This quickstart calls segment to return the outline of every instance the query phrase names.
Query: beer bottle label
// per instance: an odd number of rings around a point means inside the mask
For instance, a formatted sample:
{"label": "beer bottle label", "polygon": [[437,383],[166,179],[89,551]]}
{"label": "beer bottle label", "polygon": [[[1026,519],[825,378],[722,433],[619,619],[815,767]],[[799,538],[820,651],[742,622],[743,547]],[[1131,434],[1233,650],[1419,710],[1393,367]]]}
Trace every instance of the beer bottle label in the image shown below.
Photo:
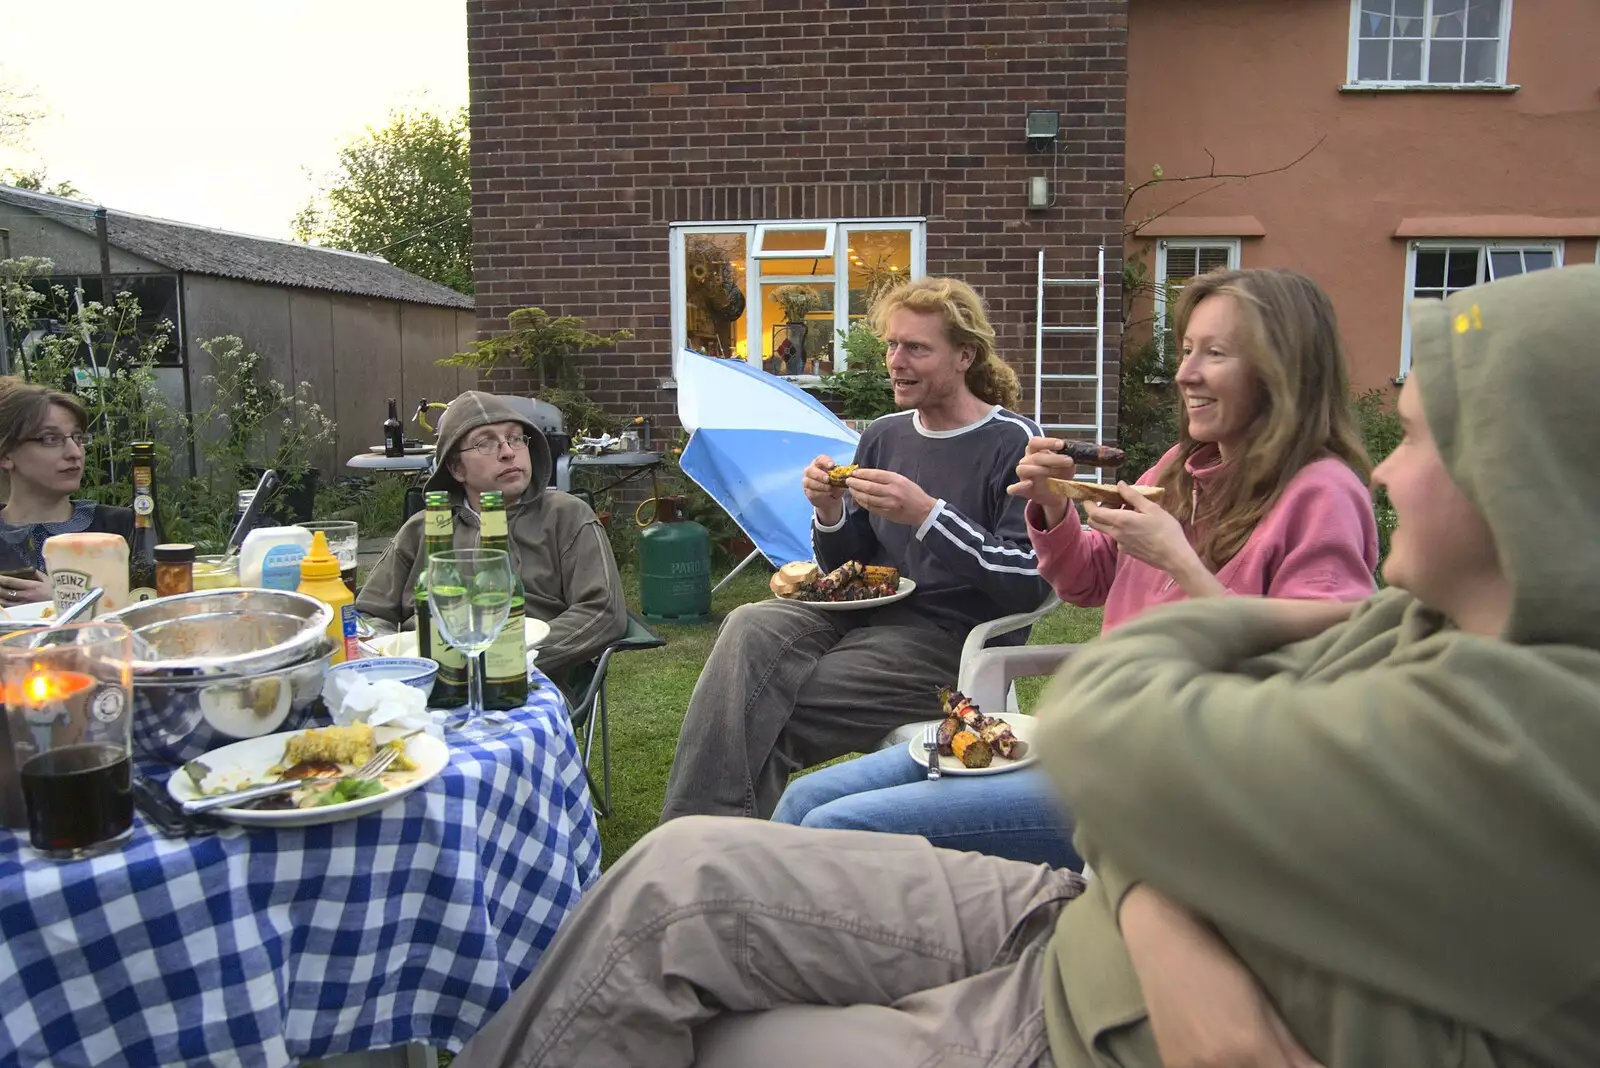
{"label": "beer bottle label", "polygon": [[485,653],[486,683],[514,686],[520,682],[525,682],[527,676],[526,655],[524,644],[520,634],[514,635],[502,634]]}

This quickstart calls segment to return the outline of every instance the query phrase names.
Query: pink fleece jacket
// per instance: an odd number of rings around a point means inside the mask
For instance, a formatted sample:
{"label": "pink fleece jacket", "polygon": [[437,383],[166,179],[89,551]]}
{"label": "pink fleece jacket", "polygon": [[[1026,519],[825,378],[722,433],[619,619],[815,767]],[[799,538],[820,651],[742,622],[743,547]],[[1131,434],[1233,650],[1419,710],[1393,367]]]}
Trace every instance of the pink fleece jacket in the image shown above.
{"label": "pink fleece jacket", "polygon": [[[1215,576],[1230,593],[1304,599],[1359,600],[1373,593],[1378,554],[1378,539],[1369,490],[1344,462],[1329,457],[1309,464],[1291,479],[1281,496],[1255,527],[1243,547]],[[1103,633],[1130,619],[1150,606],[1183,600],[1187,597],[1166,572],[1122,554],[1111,537],[1084,528],[1070,515],[1050,531],[1042,530],[1043,512],[1031,502],[1026,512],[1029,535],[1036,550],[1040,571],[1064,601],[1083,607],[1104,605]],[[1215,449],[1202,449],[1187,462],[1199,495],[1223,470]],[[1176,447],[1137,480],[1138,484],[1155,485],[1164,466],[1175,459]]]}

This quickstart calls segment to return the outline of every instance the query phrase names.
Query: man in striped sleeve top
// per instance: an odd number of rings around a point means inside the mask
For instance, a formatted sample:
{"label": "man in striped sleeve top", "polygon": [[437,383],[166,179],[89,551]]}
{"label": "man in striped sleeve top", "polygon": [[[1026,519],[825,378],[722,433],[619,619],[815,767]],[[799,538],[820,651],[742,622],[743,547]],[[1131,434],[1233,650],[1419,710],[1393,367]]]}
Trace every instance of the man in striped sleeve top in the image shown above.
{"label": "man in striped sleeve top", "polygon": [[[955,684],[963,639],[974,624],[1037,607],[1050,595],[1025,530],[1023,502],[1005,493],[1030,437],[1041,435],[1037,424],[1012,412],[1020,397],[1016,374],[995,354],[995,333],[972,287],[953,279],[929,278],[902,285],[882,298],[873,311],[874,328],[888,341],[887,364],[900,412],[875,420],[863,434],[854,459],[859,467],[842,489],[827,482],[832,458],[819,456],[805,472],[802,488],[815,507],[814,544],[818,565],[827,571],[849,560],[895,567],[918,584],[913,596],[886,607],[829,613],[798,602],[771,600],[740,607],[730,614],[694,690],[679,739],[661,820],[692,814],[770,816],[793,771],[873,746],[884,733],[907,722],[938,717],[940,689]],[[1026,630],[996,640],[1020,644]]]}

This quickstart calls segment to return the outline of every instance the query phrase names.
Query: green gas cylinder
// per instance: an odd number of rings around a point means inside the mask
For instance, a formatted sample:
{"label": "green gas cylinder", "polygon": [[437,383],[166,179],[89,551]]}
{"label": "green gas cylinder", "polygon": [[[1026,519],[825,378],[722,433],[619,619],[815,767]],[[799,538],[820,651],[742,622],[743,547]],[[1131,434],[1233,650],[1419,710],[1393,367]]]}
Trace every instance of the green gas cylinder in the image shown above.
{"label": "green gas cylinder", "polygon": [[711,575],[709,534],[704,526],[681,516],[682,496],[654,497],[655,519],[643,527],[640,535],[641,603],[642,615],[651,622],[697,623],[710,619]]}

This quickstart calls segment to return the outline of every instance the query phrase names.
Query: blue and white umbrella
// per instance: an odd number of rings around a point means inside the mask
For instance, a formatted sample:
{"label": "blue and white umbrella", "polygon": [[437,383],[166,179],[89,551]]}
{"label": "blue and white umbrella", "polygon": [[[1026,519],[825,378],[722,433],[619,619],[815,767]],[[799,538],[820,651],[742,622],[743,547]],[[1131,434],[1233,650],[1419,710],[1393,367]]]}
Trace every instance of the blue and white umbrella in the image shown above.
{"label": "blue and white umbrella", "polygon": [[843,465],[852,459],[860,436],[803,389],[738,359],[716,359],[684,349],[677,374],[679,418],[690,437],[680,460],[680,469],[715,499],[774,566],[814,557],[811,541],[812,507],[801,490],[802,472],[819,453]]}

